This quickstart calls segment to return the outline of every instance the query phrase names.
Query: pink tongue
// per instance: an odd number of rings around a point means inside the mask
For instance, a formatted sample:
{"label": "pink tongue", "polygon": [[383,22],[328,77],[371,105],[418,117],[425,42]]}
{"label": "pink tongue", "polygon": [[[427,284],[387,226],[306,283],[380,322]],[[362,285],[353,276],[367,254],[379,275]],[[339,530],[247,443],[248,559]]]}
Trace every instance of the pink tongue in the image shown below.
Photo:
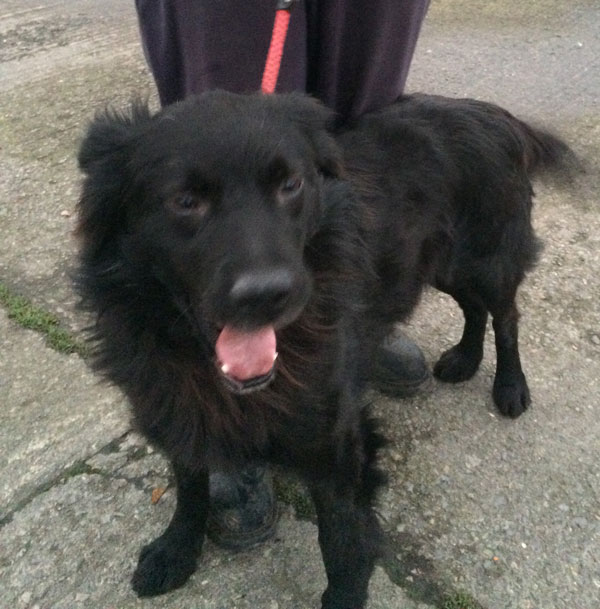
{"label": "pink tongue", "polygon": [[242,331],[225,325],[216,342],[215,352],[224,373],[238,380],[243,381],[267,374],[272,369],[276,354],[276,338],[274,328],[269,326],[250,332]]}

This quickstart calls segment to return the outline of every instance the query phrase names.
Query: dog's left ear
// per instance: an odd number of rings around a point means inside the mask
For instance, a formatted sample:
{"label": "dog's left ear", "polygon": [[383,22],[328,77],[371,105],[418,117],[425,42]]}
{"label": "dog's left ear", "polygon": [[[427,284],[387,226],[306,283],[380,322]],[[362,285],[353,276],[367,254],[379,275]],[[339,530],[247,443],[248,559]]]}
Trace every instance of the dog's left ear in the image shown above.
{"label": "dog's left ear", "polygon": [[299,93],[277,95],[278,100],[282,105],[287,116],[292,118],[301,128],[312,144],[316,157],[318,168],[326,177],[341,177],[343,173],[343,161],[341,149],[337,144],[333,135],[333,128],[335,113],[317,100],[307,95]]}

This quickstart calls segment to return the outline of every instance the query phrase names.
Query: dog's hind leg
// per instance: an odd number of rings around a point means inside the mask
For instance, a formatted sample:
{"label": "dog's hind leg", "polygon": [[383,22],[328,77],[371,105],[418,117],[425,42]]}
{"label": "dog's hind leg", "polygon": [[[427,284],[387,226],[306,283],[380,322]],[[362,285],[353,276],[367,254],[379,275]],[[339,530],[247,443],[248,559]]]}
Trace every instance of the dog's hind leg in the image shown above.
{"label": "dog's hind leg", "polygon": [[182,586],[196,569],[196,562],[201,550],[205,529],[209,503],[209,484],[208,473],[205,469],[193,472],[180,465],[174,465],[177,488],[177,504],[175,512],[169,525],[163,534],[142,549],[137,566],[132,578],[132,588],[141,597],[154,596]]}
{"label": "dog's hind leg", "polygon": [[522,414],[530,404],[530,395],[526,379],[521,366],[518,343],[518,323],[519,315],[514,299],[509,305],[491,308],[495,338],[497,361],[495,379],[493,389],[493,398],[498,408],[503,415],[515,418]]}
{"label": "dog's hind leg", "polygon": [[478,295],[468,290],[462,290],[445,287],[438,288],[451,295],[457,302],[461,308],[465,319],[463,333],[460,341],[450,349],[444,352],[434,366],[434,376],[442,381],[455,383],[470,379],[476,372],[481,362],[483,355],[483,346],[488,314],[486,306]]}
{"label": "dog's hind leg", "polygon": [[[434,375],[439,379],[446,382],[459,382],[471,378],[479,367],[482,357],[488,311],[491,313],[495,338],[497,362],[493,393],[494,402],[503,415],[515,418],[524,412],[530,403],[529,389],[521,366],[518,344],[518,322],[519,316],[514,299],[516,287],[505,290],[499,298],[497,288],[482,290],[480,296],[474,289],[466,290],[435,284],[439,289],[453,296],[463,311],[465,322],[462,338],[454,347],[443,353],[434,367]],[[478,282],[473,278],[472,285],[477,286]]]}

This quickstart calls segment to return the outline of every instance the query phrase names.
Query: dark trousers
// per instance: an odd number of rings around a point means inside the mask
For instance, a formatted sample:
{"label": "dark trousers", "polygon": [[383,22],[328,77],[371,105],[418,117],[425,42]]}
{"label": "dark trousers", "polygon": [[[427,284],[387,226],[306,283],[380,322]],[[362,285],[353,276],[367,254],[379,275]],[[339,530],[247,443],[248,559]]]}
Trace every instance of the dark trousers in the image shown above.
{"label": "dark trousers", "polygon": [[[311,93],[337,112],[342,120],[387,105],[402,93],[422,22],[430,0],[297,0],[293,7],[277,88],[278,92],[297,90]],[[236,92],[251,92],[259,89],[275,16],[275,0],[135,0],[145,52],[157,85],[161,102],[165,105],[208,89],[220,88]]]}

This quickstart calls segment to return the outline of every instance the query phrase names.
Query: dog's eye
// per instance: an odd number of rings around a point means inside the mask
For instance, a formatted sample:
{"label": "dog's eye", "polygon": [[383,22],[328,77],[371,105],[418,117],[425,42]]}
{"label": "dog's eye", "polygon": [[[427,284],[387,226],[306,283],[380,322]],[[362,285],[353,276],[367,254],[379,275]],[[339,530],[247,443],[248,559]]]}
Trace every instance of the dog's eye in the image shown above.
{"label": "dog's eye", "polygon": [[168,207],[176,213],[182,215],[195,215],[204,216],[208,211],[209,207],[209,203],[206,199],[191,192],[183,192],[185,193],[180,193],[168,199],[167,203]]}
{"label": "dog's eye", "polygon": [[284,180],[281,184],[278,191],[278,195],[281,201],[285,202],[289,199],[294,197],[302,190],[304,183],[303,179],[299,176],[293,176]]}

